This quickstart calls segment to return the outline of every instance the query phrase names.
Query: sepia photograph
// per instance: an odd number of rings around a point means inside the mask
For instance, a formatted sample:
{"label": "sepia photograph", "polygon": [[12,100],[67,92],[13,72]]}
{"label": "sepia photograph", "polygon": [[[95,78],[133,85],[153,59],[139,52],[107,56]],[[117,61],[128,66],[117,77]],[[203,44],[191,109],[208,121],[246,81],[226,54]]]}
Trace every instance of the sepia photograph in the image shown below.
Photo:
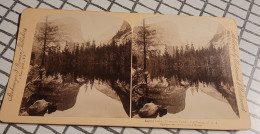
{"label": "sepia photograph", "polygon": [[25,88],[19,112],[19,116],[37,116],[70,117],[98,117],[121,118],[129,118],[130,114],[130,99],[131,65],[131,47],[132,37],[130,25],[122,19],[109,15],[90,13],[58,13],[46,16],[39,20],[36,26],[30,61],[30,65]]}
{"label": "sepia photograph", "polygon": [[0,121],[8,123],[28,123],[62,125],[90,125],[112,127],[137,127],[189,129],[245,130],[251,128],[251,123],[244,86],[240,60],[237,29],[237,24],[233,19],[227,18],[194,16],[129,13],[43,9],[28,8],[23,11],[20,20],[12,68],[1,107]]}
{"label": "sepia photograph", "polygon": [[132,86],[131,109],[131,117],[136,118],[167,118],[190,119],[239,119],[239,113],[231,71],[228,41],[230,32],[218,22],[207,18],[196,18],[190,19],[187,17],[180,17],[176,19],[173,17],[161,16],[155,17],[145,18],[133,27],[132,63]]}

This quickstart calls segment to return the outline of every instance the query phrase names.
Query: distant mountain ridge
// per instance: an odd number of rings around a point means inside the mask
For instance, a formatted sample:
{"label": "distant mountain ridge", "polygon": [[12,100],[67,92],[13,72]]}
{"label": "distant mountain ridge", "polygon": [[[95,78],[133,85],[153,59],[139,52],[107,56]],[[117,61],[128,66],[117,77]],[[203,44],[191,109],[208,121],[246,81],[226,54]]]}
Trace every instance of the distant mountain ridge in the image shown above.
{"label": "distant mountain ridge", "polygon": [[106,43],[110,44],[114,39],[115,41],[119,46],[119,44],[123,44],[127,41],[130,41],[132,39],[132,35],[131,26],[125,21],[124,21],[120,28],[117,32],[112,38],[113,39],[111,39]]}
{"label": "distant mountain ridge", "polygon": [[223,47],[223,46],[228,44],[228,33],[225,29],[220,23],[218,26],[217,32],[216,33],[210,41],[209,40],[208,46],[212,45],[211,44],[215,46],[216,47]]}

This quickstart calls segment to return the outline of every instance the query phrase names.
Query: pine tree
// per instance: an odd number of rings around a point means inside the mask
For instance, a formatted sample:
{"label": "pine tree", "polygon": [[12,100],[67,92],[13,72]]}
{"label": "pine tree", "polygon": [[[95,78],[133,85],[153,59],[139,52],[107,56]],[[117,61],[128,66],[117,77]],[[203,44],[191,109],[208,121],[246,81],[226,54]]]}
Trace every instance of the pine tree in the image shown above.
{"label": "pine tree", "polygon": [[42,43],[42,55],[40,68],[39,75],[40,73],[40,78],[42,81],[43,77],[43,73],[45,69],[44,67],[45,63],[45,61],[46,53],[47,53],[50,46],[50,43],[53,43],[58,42],[59,38],[59,31],[58,26],[52,26],[50,22],[49,23],[46,16],[46,20],[44,24],[45,25],[42,25],[38,31],[37,31],[35,36],[38,43]]}
{"label": "pine tree", "polygon": [[[147,63],[146,59],[147,61],[147,51],[149,46],[153,43],[152,40],[154,37],[156,33],[156,31],[152,29],[150,29],[150,27],[145,25],[145,19],[143,19],[143,25],[138,28],[140,29],[137,29],[137,35],[136,42],[137,44],[142,46],[143,48],[143,70],[145,74],[147,70],[146,69]],[[145,83],[147,83],[147,77],[145,77]]]}

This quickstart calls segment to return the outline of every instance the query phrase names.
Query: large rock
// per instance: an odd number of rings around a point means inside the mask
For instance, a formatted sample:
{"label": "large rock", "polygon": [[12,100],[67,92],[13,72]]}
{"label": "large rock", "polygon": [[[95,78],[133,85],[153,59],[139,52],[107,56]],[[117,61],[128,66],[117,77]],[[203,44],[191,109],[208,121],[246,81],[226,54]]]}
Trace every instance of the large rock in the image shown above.
{"label": "large rock", "polygon": [[139,111],[138,113],[141,118],[156,118],[158,114],[158,112],[159,106],[154,104],[155,103],[146,103]]}
{"label": "large rock", "polygon": [[156,105],[153,103],[147,103],[139,110],[138,115],[139,113],[139,117],[144,118],[156,118],[158,115],[158,113],[160,117],[166,114],[167,114],[167,109],[163,109],[161,106],[157,105]]}
{"label": "large rock", "polygon": [[30,116],[42,116],[47,112],[49,104],[49,102],[48,102],[43,99],[42,100],[38,100],[33,103],[28,109],[27,111]]}

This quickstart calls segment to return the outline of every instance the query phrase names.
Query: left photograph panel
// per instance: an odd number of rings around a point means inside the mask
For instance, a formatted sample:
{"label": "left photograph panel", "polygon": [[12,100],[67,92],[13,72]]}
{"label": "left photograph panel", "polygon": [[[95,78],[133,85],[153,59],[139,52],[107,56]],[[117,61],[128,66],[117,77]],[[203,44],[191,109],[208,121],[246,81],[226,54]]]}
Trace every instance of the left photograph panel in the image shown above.
{"label": "left photograph panel", "polygon": [[120,118],[129,118],[130,110],[130,89],[131,67],[131,28],[129,24],[122,19],[113,16],[91,13],[86,13],[82,14],[76,13],[62,13],[47,16],[41,19],[37,24],[34,36],[34,41],[31,54],[30,67],[19,112],[19,116],[39,116],[72,117],[97,117]]}

